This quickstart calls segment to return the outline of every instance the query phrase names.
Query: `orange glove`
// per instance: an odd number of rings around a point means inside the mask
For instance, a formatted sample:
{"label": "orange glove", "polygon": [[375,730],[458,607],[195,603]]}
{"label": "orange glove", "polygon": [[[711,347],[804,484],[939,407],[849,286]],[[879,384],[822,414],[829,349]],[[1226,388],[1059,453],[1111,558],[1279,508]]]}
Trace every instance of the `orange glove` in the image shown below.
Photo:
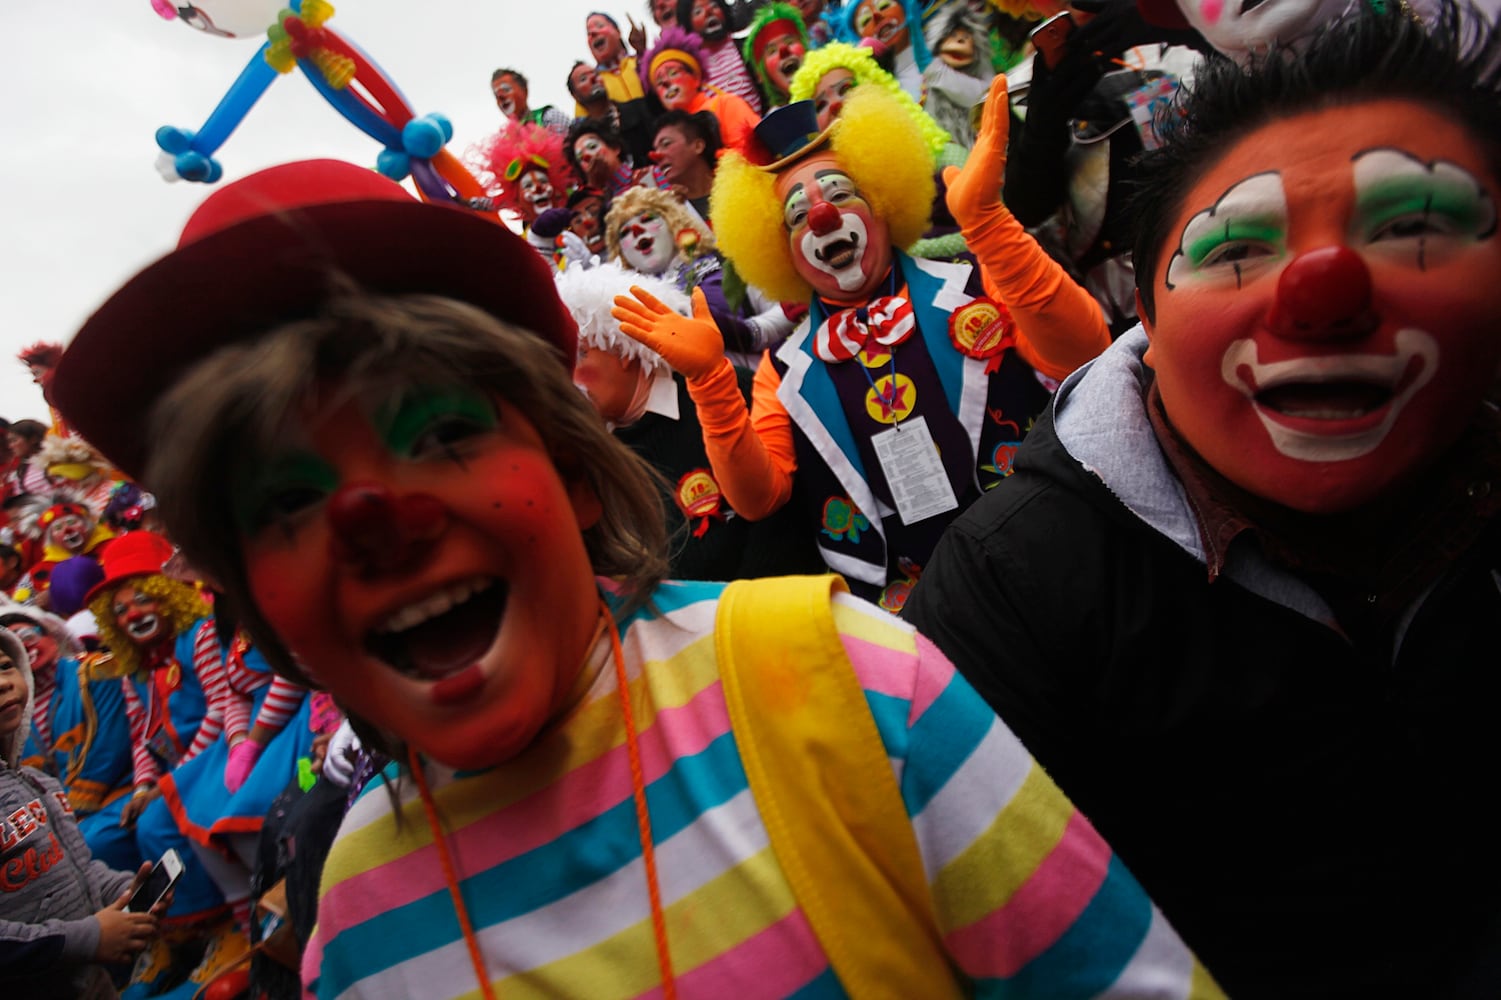
{"label": "orange glove", "polygon": [[979,223],[996,210],[1004,210],[1001,197],[1004,180],[1010,121],[1007,81],[1003,74],[997,74],[993,80],[986,101],[978,135],[964,166],[944,168],[943,177],[947,188],[946,203],[955,220],[966,230]]}
{"label": "orange glove", "polygon": [[702,290],[695,288],[692,294],[693,317],[683,317],[639,286],[632,286],[630,290],[634,297],[622,295],[616,297],[611,312],[623,333],[659,354],[672,368],[685,376],[690,382],[702,380],[726,365],[723,338],[711,314]]}

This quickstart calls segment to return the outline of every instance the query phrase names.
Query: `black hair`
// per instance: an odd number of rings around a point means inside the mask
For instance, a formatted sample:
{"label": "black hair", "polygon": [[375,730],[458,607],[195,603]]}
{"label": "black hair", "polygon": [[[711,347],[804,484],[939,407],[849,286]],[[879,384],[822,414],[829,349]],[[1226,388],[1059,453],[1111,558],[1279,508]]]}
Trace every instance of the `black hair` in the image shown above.
{"label": "black hair", "polygon": [[705,144],[701,156],[711,171],[716,167],[718,154],[723,145],[717,119],[711,112],[703,111],[692,113],[680,110],[668,110],[656,119],[652,127],[653,143],[657,134],[665,127],[677,127],[688,139],[697,138]]}
{"label": "black hair", "polygon": [[47,426],[39,421],[31,419],[22,419],[9,424],[8,431],[21,437],[34,444],[39,443],[45,436],[48,430]]}
{"label": "black hair", "polygon": [[[677,0],[677,22],[679,27],[686,31],[692,31],[691,22],[692,10],[695,0]],[[726,34],[744,25],[736,25],[735,12],[729,0],[712,0],[721,10],[724,16]]]}
{"label": "black hair", "polygon": [[576,101],[580,101],[580,96],[575,89],[573,77],[576,69],[581,66],[592,69],[593,65],[582,60],[577,60],[569,69],[566,79],[566,86],[570,94]]}
{"label": "black hair", "polygon": [[527,77],[518,71],[510,68],[502,68],[493,71],[491,79],[492,84],[502,76],[512,76],[522,88],[529,91],[529,83]]}
{"label": "black hair", "polygon": [[600,16],[609,22],[615,29],[618,33],[620,30],[618,23],[614,17],[604,12],[595,10],[586,15],[586,23],[589,17]]}
{"label": "black hair", "polygon": [[1276,47],[1243,67],[1221,56],[1201,62],[1192,84],[1181,89],[1177,102],[1157,117],[1164,144],[1135,161],[1131,203],[1136,229],[1133,262],[1145,320],[1154,318],[1154,272],[1187,191],[1242,137],[1266,124],[1308,112],[1381,100],[1413,100],[1464,125],[1484,150],[1495,175],[1501,175],[1501,45],[1485,16],[1467,2],[1444,1],[1433,19],[1421,24],[1396,3],[1334,22],[1294,46]]}
{"label": "black hair", "polygon": [[574,121],[570,127],[566,136],[564,150],[565,156],[571,168],[582,177],[583,173],[577,161],[574,149],[577,140],[582,136],[592,134],[596,135],[607,145],[624,155],[625,145],[621,133],[605,120],[597,118],[582,118]]}

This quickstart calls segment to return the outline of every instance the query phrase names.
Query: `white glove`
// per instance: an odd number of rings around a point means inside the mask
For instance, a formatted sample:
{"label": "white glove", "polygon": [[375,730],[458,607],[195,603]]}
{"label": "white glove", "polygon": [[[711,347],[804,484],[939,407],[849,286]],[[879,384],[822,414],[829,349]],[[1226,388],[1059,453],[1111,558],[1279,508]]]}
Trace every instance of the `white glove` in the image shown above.
{"label": "white glove", "polygon": [[353,776],[356,754],[363,748],[349,721],[345,719],[330,740],[326,750],[321,774],[327,779],[342,788],[348,788]]}

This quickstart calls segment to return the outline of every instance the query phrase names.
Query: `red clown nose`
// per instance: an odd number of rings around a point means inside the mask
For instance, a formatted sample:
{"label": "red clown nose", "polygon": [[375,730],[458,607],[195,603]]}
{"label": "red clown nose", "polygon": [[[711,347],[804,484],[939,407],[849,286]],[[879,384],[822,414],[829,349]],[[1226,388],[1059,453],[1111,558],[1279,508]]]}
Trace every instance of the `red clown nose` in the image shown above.
{"label": "red clown nose", "polygon": [[427,494],[413,494],[397,497],[382,483],[366,482],[345,484],[329,499],[327,514],[332,531],[331,548],[335,559],[369,577],[414,570],[432,551],[431,543],[439,537],[447,523],[448,511],[441,501]]}
{"label": "red clown nose", "polygon": [[842,225],[841,215],[837,208],[830,202],[819,202],[810,209],[807,219],[809,227],[816,236],[824,236],[837,230]]}
{"label": "red clown nose", "polygon": [[1345,246],[1329,246],[1299,254],[1287,266],[1278,280],[1276,300],[1271,317],[1272,328],[1280,336],[1291,338],[1360,336],[1369,333],[1378,322],[1370,307],[1372,286],[1370,273],[1361,257]]}

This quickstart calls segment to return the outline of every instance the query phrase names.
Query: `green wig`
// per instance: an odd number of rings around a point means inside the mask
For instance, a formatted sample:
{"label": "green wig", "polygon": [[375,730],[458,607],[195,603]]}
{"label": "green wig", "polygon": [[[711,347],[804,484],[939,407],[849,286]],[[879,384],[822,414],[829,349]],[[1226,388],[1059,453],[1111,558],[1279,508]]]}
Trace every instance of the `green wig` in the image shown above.
{"label": "green wig", "polygon": [[808,53],[803,64],[791,81],[789,100],[793,102],[812,98],[819,82],[831,70],[842,68],[852,73],[858,85],[873,85],[891,94],[921,132],[929,150],[931,159],[936,163],[951,138],[903,89],[895,77],[880,67],[869,49],[840,42],[833,42]]}

